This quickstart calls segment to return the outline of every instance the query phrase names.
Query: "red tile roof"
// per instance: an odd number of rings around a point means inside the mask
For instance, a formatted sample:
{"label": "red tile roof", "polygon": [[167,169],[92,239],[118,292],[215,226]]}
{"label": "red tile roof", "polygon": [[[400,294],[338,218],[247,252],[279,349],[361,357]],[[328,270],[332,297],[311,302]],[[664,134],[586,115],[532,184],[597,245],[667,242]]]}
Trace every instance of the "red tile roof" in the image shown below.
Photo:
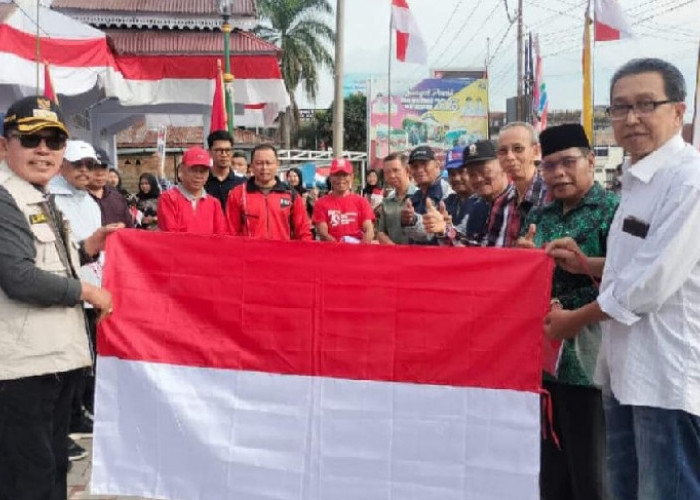
{"label": "red tile roof", "polygon": [[[57,9],[70,9],[91,11],[132,12],[141,12],[171,14],[219,15],[217,0],[54,0],[51,7]],[[253,17],[257,16],[255,0],[235,0],[232,16]]]}
{"label": "red tile roof", "polygon": [[[105,32],[114,51],[118,54],[220,54],[224,52],[222,32],[177,30],[117,29],[104,29]],[[231,36],[231,49],[232,53],[278,54],[280,48],[261,39],[249,32],[241,30],[234,30]]]}

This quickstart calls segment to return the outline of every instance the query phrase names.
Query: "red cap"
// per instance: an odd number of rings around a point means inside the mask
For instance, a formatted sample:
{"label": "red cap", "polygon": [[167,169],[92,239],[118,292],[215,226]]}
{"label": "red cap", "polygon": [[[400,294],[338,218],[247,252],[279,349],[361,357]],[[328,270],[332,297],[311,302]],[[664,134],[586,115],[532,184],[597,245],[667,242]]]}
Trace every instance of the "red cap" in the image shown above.
{"label": "red cap", "polygon": [[352,165],[348,159],[342,158],[337,158],[332,160],[330,171],[330,176],[339,173],[353,174],[353,169]]}
{"label": "red cap", "polygon": [[204,149],[200,147],[192,147],[185,151],[183,156],[182,163],[183,165],[188,167],[199,166],[203,166],[210,167],[212,163],[211,158],[208,152]]}

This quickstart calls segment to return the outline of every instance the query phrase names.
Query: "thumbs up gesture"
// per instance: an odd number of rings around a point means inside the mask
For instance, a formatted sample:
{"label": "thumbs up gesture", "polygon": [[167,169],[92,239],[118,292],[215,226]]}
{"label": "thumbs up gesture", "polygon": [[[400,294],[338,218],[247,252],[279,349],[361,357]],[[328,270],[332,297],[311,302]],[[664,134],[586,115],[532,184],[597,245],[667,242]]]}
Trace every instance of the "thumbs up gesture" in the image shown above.
{"label": "thumbs up gesture", "polygon": [[409,226],[413,225],[415,216],[415,211],[410,198],[406,200],[406,201],[401,211],[401,224],[404,226]]}
{"label": "thumbs up gesture", "polygon": [[426,201],[426,213],[422,217],[423,227],[427,234],[443,234],[445,233],[448,220],[452,220],[447,212],[444,203],[440,202],[440,209],[437,208],[432,200],[429,197]]}
{"label": "thumbs up gesture", "polygon": [[536,248],[534,240],[536,233],[536,225],[531,223],[525,236],[520,237],[517,241],[515,246],[519,248],[532,249]]}

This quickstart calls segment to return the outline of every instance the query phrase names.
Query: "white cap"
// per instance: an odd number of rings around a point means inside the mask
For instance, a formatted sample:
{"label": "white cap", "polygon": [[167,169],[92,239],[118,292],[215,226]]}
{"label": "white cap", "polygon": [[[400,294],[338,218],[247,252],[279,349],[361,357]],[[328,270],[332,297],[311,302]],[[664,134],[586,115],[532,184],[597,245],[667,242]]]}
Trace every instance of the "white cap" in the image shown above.
{"label": "white cap", "polygon": [[76,140],[68,140],[64,154],[64,159],[70,162],[75,162],[87,158],[100,162],[92,145],[84,141]]}

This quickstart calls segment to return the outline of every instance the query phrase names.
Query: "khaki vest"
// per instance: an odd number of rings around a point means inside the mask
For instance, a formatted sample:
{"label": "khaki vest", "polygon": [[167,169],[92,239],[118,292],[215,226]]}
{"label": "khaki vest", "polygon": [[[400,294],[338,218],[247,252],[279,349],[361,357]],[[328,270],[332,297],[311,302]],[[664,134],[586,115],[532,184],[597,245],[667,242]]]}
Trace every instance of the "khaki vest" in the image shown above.
{"label": "khaki vest", "polygon": [[[71,307],[41,307],[12,300],[0,289],[0,380],[5,380],[67,371],[91,365],[91,357],[84,316],[81,304]],[[0,165],[0,184],[8,191],[27,220],[32,233],[37,254],[34,263],[37,268],[71,279],[75,274],[63,262],[58,247],[61,243],[48,221],[47,209],[42,194],[29,183],[16,176],[3,161]],[[76,246],[72,244],[68,255],[75,270],[79,268],[79,256]]]}

